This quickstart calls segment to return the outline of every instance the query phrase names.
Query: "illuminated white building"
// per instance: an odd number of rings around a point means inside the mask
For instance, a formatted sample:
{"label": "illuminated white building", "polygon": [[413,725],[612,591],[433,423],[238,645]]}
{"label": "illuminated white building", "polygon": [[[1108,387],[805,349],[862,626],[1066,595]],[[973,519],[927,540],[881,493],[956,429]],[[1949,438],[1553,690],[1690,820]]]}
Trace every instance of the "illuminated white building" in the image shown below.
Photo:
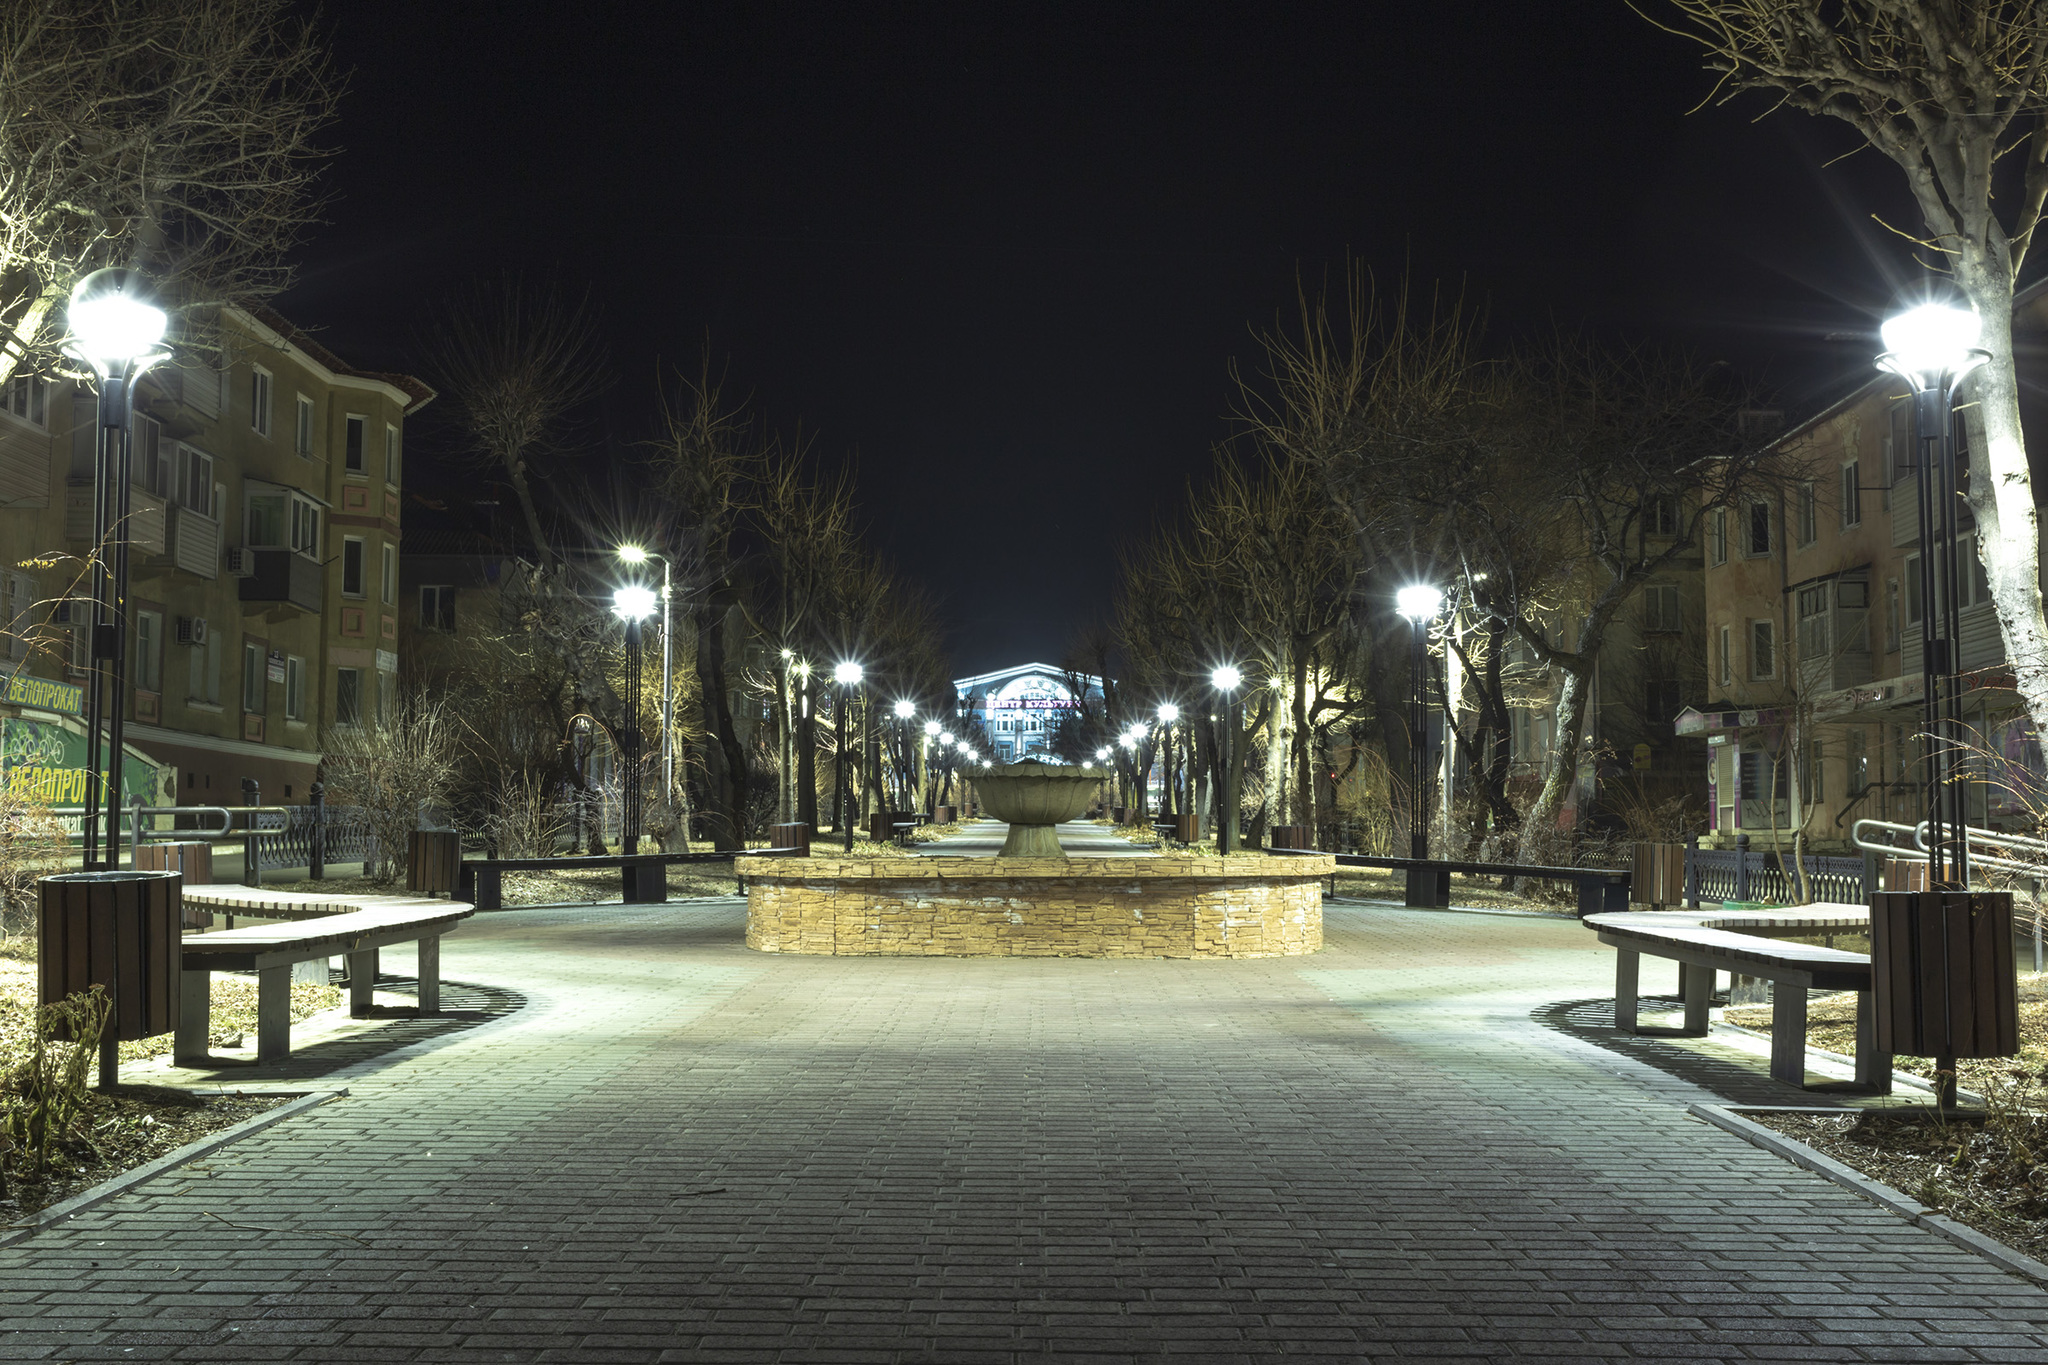
{"label": "illuminated white building", "polygon": [[1061,714],[1081,706],[1068,679],[1081,684],[1087,699],[1099,709],[1102,697],[1101,680],[1091,675],[1069,675],[1066,671],[1044,664],[1032,663],[955,681],[959,713],[976,717],[996,751],[997,762],[1009,762],[1034,754],[1045,754]]}

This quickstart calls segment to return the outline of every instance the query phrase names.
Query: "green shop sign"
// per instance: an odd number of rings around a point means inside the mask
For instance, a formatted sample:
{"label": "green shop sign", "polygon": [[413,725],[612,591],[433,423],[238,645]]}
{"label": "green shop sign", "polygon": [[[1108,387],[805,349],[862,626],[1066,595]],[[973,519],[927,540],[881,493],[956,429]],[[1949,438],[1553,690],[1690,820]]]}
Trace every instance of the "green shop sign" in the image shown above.
{"label": "green shop sign", "polygon": [[4,701],[10,704],[55,712],[68,715],[82,715],[84,711],[84,690],[82,686],[50,680],[16,672],[6,678]]}
{"label": "green shop sign", "polygon": [[[9,791],[58,807],[83,805],[87,795],[86,738],[59,722],[10,717],[0,719],[0,770]],[[122,770],[125,796],[141,796],[147,804],[162,802],[167,794],[165,778],[170,771],[132,752],[125,753]]]}

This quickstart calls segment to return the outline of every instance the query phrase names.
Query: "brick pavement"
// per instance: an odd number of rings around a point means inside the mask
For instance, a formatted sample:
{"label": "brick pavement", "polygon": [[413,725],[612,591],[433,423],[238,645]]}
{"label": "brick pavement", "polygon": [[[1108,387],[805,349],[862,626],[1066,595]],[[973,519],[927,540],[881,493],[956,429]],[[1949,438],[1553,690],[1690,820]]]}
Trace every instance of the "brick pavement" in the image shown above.
{"label": "brick pavement", "polygon": [[2048,1295],[1822,1180],[1682,1114],[1694,1084],[1536,1018],[1611,981],[1611,957],[1572,922],[1350,908],[1329,911],[1329,950],[1308,959],[1196,962],[765,957],[747,954],[733,905],[517,911],[479,918],[444,945],[446,972],[523,996],[524,1008],[331,1070],[355,1092],[0,1254],[0,1358],[75,1360],[992,1362],[1174,1360],[2048,1360]]}

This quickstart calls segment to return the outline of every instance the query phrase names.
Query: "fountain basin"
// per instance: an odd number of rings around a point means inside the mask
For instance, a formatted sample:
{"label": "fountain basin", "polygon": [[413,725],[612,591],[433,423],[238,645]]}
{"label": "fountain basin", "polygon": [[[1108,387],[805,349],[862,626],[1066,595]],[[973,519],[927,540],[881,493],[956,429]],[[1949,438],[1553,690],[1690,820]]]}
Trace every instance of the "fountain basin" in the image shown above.
{"label": "fountain basin", "polygon": [[987,813],[1010,826],[999,858],[1029,858],[1066,859],[1054,827],[1084,814],[1104,783],[1115,780],[1113,771],[1051,764],[1028,759],[1019,763],[981,768],[967,774]]}
{"label": "fountain basin", "polygon": [[1322,882],[1336,870],[1331,856],[1264,857],[1164,856],[1141,858],[738,858],[734,870],[748,884],[747,946],[758,951],[829,955],[1060,956],[1159,958],[1251,958],[1313,953],[1322,947]]}

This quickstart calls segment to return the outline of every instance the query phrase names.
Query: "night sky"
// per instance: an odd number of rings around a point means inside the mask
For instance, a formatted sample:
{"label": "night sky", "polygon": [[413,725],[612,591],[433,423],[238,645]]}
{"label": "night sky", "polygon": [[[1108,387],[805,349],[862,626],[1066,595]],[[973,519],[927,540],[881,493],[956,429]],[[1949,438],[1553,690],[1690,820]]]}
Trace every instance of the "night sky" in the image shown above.
{"label": "night sky", "polygon": [[390,4],[353,0],[328,12],[341,64],[354,72],[327,184],[335,196],[282,309],[357,365],[417,369],[410,345],[425,306],[470,278],[511,270],[591,289],[620,378],[605,402],[598,450],[559,478],[588,481],[653,431],[656,361],[694,367],[705,344],[772,423],[815,432],[821,462],[858,461],[862,502],[878,546],[941,601],[959,674],[1060,655],[1079,626],[1106,613],[1119,548],[1167,516],[1231,428],[1230,361],[1254,364],[1253,332],[1291,305],[1297,276],[1334,279],[1349,252],[1382,276],[1446,281],[1488,306],[1495,345],[1556,324],[1672,341],[1759,372],[1796,408],[1868,375],[1875,318],[1913,273],[1904,251],[1869,215],[1915,225],[1895,172],[1868,153],[1828,168],[1850,137],[1797,113],[1752,122],[1757,106],[1686,113],[1709,88],[1693,50],[1616,3],[1224,6]]}

